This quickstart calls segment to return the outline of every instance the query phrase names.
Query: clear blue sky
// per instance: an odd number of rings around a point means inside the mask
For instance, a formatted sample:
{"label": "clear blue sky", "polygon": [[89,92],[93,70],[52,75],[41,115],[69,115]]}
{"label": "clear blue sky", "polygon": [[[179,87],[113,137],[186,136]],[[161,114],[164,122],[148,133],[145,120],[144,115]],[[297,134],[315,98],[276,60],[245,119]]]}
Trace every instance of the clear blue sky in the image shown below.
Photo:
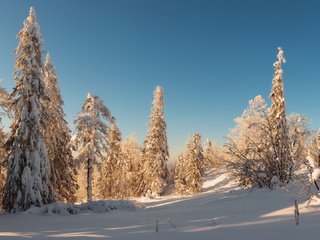
{"label": "clear blue sky", "polygon": [[68,122],[72,123],[89,91],[101,97],[117,119],[124,136],[134,131],[140,142],[144,141],[154,88],[158,83],[164,88],[166,105],[165,115],[168,127],[168,136],[171,153],[174,154],[183,150],[186,140],[191,133],[198,131],[206,138],[208,137],[222,143],[230,128],[234,126],[233,119],[240,115],[247,106],[250,99],[260,94],[266,99],[270,91],[273,74],[273,63],[276,59],[277,47],[282,46],[288,61],[284,66],[285,93],[288,113],[297,112],[308,115],[312,120],[312,129],[320,127],[319,89],[320,83],[320,1],[270,0],[202,0],[198,1],[194,0],[59,0],[44,1],[0,0],[0,76],[4,81],[3,85],[10,91],[13,86],[13,51],[17,44],[16,35],[21,28],[31,5],[35,7],[46,49],[50,52],[58,73]]}

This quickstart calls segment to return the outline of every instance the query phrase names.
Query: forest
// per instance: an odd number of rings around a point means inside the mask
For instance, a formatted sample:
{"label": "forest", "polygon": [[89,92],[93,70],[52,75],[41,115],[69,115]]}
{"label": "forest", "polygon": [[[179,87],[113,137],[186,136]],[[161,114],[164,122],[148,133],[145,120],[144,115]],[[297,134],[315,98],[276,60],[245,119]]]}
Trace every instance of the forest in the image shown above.
{"label": "forest", "polygon": [[[249,101],[249,105],[235,121],[235,125],[226,138],[226,144],[218,145],[211,139],[202,140],[201,133],[194,133],[186,142],[185,150],[174,162],[169,164],[169,154],[165,116],[164,89],[160,86],[155,86],[151,111],[146,137],[141,147],[133,135],[123,139],[115,117],[101,99],[89,92],[75,121],[75,133],[71,132],[65,119],[64,104],[60,91],[56,69],[49,54],[44,55],[44,45],[34,8],[31,6],[29,14],[17,36],[19,43],[15,50],[14,74],[15,88],[9,92],[2,88],[0,105],[11,122],[9,133],[2,128],[0,132],[1,149],[0,194],[2,200],[1,204],[4,211],[11,213],[25,211],[32,207],[39,207],[56,202],[71,204],[99,200],[124,200],[136,197],[157,198],[163,195],[173,187],[177,195],[196,195],[203,191],[203,180],[208,171],[226,169],[230,178],[237,181],[238,185],[244,189],[263,188],[271,189],[285,187],[291,182],[302,181],[304,188],[318,187],[317,181],[320,176],[320,134],[309,129],[309,118],[298,113],[287,115],[282,64],[286,63],[284,51],[279,46],[274,65],[274,73],[270,95],[271,104],[269,107],[261,94]],[[301,169],[305,169],[305,177],[301,177]],[[309,198],[314,193],[307,192]]]}

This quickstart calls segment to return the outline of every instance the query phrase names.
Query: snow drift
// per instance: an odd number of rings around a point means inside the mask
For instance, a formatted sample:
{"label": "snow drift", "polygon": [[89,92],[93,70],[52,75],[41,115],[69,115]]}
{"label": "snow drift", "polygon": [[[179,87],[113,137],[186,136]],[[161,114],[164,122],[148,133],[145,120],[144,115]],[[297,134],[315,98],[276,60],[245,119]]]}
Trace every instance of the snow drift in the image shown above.
{"label": "snow drift", "polygon": [[92,201],[85,203],[79,204],[69,204],[58,202],[46,205],[42,207],[32,207],[24,213],[40,215],[47,214],[55,214],[62,215],[77,214],[90,212],[95,213],[102,213],[117,210],[135,210],[135,206],[132,202],[128,201],[105,200],[101,200],[97,201]]}

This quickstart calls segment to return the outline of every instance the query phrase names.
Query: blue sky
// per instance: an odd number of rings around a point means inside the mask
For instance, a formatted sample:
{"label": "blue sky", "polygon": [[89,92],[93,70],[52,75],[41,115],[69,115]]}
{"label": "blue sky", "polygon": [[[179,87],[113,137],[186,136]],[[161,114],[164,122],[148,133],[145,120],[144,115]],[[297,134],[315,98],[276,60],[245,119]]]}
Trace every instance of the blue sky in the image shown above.
{"label": "blue sky", "polygon": [[194,132],[200,132],[204,138],[210,138],[222,143],[230,128],[234,126],[233,119],[240,115],[247,106],[249,100],[260,94],[266,99],[270,91],[273,74],[273,63],[276,59],[277,47],[281,46],[284,50],[287,62],[283,67],[284,71],[285,93],[288,113],[297,112],[307,115],[312,119],[311,127],[315,129],[320,127],[320,109],[318,105],[318,94],[320,86],[320,1],[270,0],[212,0],[208,1],[182,0],[68,0],[42,1],[0,0],[0,78],[4,80],[3,86],[10,91],[14,85],[12,78],[14,54],[12,53],[18,42],[16,35],[21,28],[31,6],[35,7],[46,49],[51,55],[59,76],[59,81],[65,103],[65,109],[69,123],[73,122],[88,92],[100,96],[116,118],[124,136],[135,131],[140,143],[144,140],[152,99],[152,93],[156,85],[164,87],[166,106],[165,116],[167,121],[170,150],[173,155],[183,150],[188,136]]}

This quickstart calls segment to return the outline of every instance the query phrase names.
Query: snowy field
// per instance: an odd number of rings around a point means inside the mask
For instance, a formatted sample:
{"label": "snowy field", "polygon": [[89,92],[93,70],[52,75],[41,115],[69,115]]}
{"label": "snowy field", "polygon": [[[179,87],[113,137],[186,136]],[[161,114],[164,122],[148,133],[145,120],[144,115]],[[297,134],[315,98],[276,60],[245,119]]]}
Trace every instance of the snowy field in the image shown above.
{"label": "snowy field", "polygon": [[[252,191],[239,189],[234,182],[228,180],[225,174],[218,174],[209,176],[205,180],[203,193],[195,196],[181,197],[170,194],[161,198],[152,200],[144,199],[137,199],[139,207],[135,209],[126,205],[122,210],[115,210],[102,213],[95,213],[91,211],[81,211],[76,215],[37,214],[37,212],[12,215],[4,214],[0,216],[0,239],[15,239],[26,238],[49,239],[97,239],[101,238],[112,239],[184,239],[217,239],[221,240],[242,239],[269,239],[295,239],[314,240],[319,239],[320,213],[320,207],[317,202],[311,203],[307,208],[305,203],[300,203],[300,225],[296,226],[293,211],[294,196],[285,189],[267,190],[256,190]],[[158,219],[158,232],[156,232],[156,223]]]}

